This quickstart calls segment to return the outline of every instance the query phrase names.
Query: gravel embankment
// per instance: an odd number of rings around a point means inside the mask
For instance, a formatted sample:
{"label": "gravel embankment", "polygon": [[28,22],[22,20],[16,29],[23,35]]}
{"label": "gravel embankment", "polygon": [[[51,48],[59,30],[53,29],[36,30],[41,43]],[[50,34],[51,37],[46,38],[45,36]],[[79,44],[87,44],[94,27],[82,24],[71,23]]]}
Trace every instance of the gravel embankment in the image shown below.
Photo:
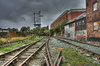
{"label": "gravel embankment", "polygon": [[71,43],[81,47],[89,50],[95,52],[95,53],[100,54],[100,47],[98,47],[90,45],[84,44],[77,42],[69,40],[61,39]]}
{"label": "gravel embankment", "polygon": [[[88,56],[90,54],[86,52],[81,50],[82,49],[79,49],[73,46],[66,43],[60,41],[54,38],[51,38],[51,40],[49,42],[50,47],[51,45],[50,50],[51,48],[53,49],[49,52],[54,51],[59,51],[56,49],[60,48],[69,49],[74,49],[78,51],[78,52],[84,54],[82,55]],[[90,48],[91,50],[95,50],[95,52],[98,48],[98,52],[99,54],[100,52],[99,52],[100,48],[96,47],[94,49],[93,45],[92,47],[90,46],[81,44],[77,42],[76,45],[78,45],[84,48]],[[100,63],[100,61],[95,61],[97,58],[96,56],[92,56],[90,57],[86,57],[89,58],[93,58],[94,60],[94,63]],[[56,55],[53,54],[53,56],[57,57],[56,56]],[[71,41],[69,41],[72,43],[75,43]],[[54,59],[56,58],[52,58]],[[67,41],[67,40],[66,39],[66,41]]]}

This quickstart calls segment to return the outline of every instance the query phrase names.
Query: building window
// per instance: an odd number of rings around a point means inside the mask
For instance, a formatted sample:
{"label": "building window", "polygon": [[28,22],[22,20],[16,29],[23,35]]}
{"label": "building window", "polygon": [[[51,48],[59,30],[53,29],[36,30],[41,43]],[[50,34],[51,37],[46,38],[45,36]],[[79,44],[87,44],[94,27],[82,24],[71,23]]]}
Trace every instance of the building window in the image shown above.
{"label": "building window", "polygon": [[93,27],[94,25],[94,30],[98,30],[98,23],[94,22]]}
{"label": "building window", "polygon": [[74,23],[70,23],[72,24],[69,24],[69,28],[70,28],[74,26]]}
{"label": "building window", "polygon": [[97,0],[93,3],[93,11],[96,11],[98,9],[97,4]]}
{"label": "building window", "polygon": [[82,25],[86,24],[85,23],[85,20],[82,20]]}
{"label": "building window", "polygon": [[87,8],[88,6],[88,1],[86,4]]}

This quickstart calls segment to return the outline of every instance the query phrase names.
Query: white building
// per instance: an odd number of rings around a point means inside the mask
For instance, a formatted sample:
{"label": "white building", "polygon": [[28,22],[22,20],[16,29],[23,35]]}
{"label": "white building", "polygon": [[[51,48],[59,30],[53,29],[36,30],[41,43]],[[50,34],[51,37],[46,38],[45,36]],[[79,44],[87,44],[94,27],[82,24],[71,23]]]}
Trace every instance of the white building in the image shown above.
{"label": "white building", "polygon": [[65,24],[65,38],[72,39],[74,40],[75,38],[77,40],[86,39],[87,34],[86,27],[86,13],[84,13],[79,16],[70,21]]}
{"label": "white building", "polygon": [[75,26],[74,22],[71,21],[73,20],[69,21],[70,22],[66,23],[65,28],[65,37],[69,39],[73,39],[74,41],[75,37],[74,34],[75,36],[75,29],[74,24]]}

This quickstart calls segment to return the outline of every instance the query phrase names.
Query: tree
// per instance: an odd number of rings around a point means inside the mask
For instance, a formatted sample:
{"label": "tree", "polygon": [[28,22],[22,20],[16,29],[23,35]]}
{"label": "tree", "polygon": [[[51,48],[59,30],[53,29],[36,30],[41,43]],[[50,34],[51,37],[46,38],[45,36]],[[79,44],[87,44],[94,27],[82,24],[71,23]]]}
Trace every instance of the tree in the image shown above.
{"label": "tree", "polygon": [[9,28],[8,28],[10,33],[17,33],[18,31],[18,29],[16,28],[11,28],[13,29]]}
{"label": "tree", "polygon": [[31,34],[30,27],[23,26],[20,31],[20,33],[22,36],[26,36],[30,34]]}
{"label": "tree", "polygon": [[26,32],[30,30],[30,27],[23,26],[20,31],[22,32]]}
{"label": "tree", "polygon": [[49,35],[49,27],[47,25],[46,27],[38,28],[34,28],[32,31],[33,34],[38,35]]}

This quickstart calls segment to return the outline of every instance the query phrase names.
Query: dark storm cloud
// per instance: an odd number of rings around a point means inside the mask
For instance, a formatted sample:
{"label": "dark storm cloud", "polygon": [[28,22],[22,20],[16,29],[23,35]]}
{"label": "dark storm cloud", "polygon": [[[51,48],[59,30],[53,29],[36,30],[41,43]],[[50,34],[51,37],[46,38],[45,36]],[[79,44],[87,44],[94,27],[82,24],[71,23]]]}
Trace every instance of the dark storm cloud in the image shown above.
{"label": "dark storm cloud", "polygon": [[33,17],[32,13],[33,14],[32,12],[36,12],[40,10],[41,10],[43,15],[44,15],[42,19],[42,26],[49,25],[64,11],[68,9],[75,8],[84,8],[85,6],[85,0],[0,0],[0,27],[4,27],[9,28],[7,27],[12,27],[21,28],[19,27],[26,25],[24,26],[29,26],[33,27],[33,19],[32,15]]}

